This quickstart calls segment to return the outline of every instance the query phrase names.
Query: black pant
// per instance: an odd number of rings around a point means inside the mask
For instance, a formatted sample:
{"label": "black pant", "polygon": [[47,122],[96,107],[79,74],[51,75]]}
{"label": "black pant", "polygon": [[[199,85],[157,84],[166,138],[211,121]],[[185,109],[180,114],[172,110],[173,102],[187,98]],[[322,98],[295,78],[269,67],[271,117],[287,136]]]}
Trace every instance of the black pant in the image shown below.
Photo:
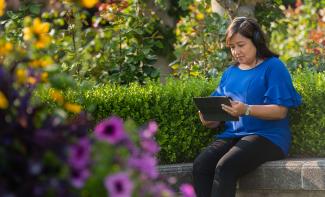
{"label": "black pant", "polygon": [[[193,182],[197,197],[235,197],[236,187],[236,183],[238,178],[257,168],[258,166],[267,161],[283,159],[285,157],[281,149],[265,138],[256,135],[252,135],[236,139],[225,139],[227,140],[220,139],[216,140],[197,156],[193,164]],[[213,180],[215,180],[215,184],[213,184]]]}

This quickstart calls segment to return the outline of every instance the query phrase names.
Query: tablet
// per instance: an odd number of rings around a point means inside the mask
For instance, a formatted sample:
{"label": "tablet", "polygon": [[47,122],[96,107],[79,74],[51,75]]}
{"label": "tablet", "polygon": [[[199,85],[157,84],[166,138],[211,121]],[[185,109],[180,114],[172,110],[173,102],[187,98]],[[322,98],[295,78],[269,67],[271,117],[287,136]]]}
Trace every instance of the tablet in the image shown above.
{"label": "tablet", "polygon": [[223,110],[222,109],[221,104],[230,105],[231,105],[230,101],[231,99],[230,97],[222,96],[212,96],[208,97],[196,97],[194,98],[194,102],[195,104],[202,114],[204,119],[208,121],[237,121],[240,119],[237,117],[232,116]]}

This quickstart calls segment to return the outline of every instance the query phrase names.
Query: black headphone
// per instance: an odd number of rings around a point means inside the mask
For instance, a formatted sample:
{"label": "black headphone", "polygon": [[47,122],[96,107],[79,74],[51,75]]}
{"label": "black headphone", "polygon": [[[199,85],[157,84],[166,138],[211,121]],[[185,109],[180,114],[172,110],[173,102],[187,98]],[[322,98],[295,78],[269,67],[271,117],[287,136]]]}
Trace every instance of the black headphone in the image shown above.
{"label": "black headphone", "polygon": [[254,27],[254,31],[253,35],[252,40],[255,46],[258,46],[264,43],[265,41],[263,35],[261,35],[260,30],[260,26],[259,28],[258,24],[250,20],[245,20],[248,22]]}
{"label": "black headphone", "polygon": [[259,31],[260,31],[260,27],[258,25],[255,21],[252,21],[255,19],[251,19],[246,17],[238,17],[234,20],[242,20],[242,23],[245,22],[249,23],[252,27],[253,25],[254,33],[253,31],[252,42],[253,42],[255,46],[257,46],[264,43],[264,38]]}

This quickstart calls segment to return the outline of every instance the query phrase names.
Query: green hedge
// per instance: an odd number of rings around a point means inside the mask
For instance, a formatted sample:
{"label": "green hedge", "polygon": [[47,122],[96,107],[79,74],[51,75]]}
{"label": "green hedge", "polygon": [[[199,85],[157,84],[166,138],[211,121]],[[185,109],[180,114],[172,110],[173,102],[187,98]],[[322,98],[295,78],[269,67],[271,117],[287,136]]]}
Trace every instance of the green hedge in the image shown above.
{"label": "green hedge", "polygon": [[[141,86],[137,84],[132,84],[128,87],[124,87],[113,85],[107,85],[86,90],[82,89],[78,91],[70,91],[66,94],[69,100],[80,103],[87,109],[92,109],[92,113],[97,121],[114,114],[119,116],[125,119],[130,118],[140,125],[145,123],[149,120],[154,120],[158,122],[159,126],[159,132],[157,136],[157,140],[161,147],[159,158],[161,163],[166,163],[187,162],[192,161],[202,147],[206,146],[209,142],[213,140],[213,136],[217,132],[204,128],[200,123],[196,109],[193,103],[193,97],[198,96],[208,96],[216,87],[219,80],[211,81],[197,79],[183,80],[182,81],[169,79],[166,84],[150,82],[146,86]],[[297,71],[293,76],[295,86],[303,98],[303,105],[297,109],[290,110],[290,120],[293,133],[293,145],[290,154],[293,156],[325,156],[325,91],[325,73],[314,73],[307,71]],[[43,99],[48,99],[47,93],[43,92],[42,95]]]}
{"label": "green hedge", "polygon": [[290,155],[295,156],[325,156],[325,72],[320,73],[316,73],[308,71],[298,71],[293,75],[294,84],[297,90],[303,98],[303,104],[297,109],[290,111],[290,122],[293,135],[293,139]]}

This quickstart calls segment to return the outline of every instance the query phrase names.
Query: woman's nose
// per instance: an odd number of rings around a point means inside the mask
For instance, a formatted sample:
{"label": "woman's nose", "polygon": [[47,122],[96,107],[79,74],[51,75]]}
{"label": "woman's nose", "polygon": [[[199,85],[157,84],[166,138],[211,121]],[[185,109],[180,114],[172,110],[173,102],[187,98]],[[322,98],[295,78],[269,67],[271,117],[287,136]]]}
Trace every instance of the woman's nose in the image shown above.
{"label": "woman's nose", "polygon": [[233,50],[233,52],[235,56],[239,54],[240,52],[240,51],[236,46]]}

